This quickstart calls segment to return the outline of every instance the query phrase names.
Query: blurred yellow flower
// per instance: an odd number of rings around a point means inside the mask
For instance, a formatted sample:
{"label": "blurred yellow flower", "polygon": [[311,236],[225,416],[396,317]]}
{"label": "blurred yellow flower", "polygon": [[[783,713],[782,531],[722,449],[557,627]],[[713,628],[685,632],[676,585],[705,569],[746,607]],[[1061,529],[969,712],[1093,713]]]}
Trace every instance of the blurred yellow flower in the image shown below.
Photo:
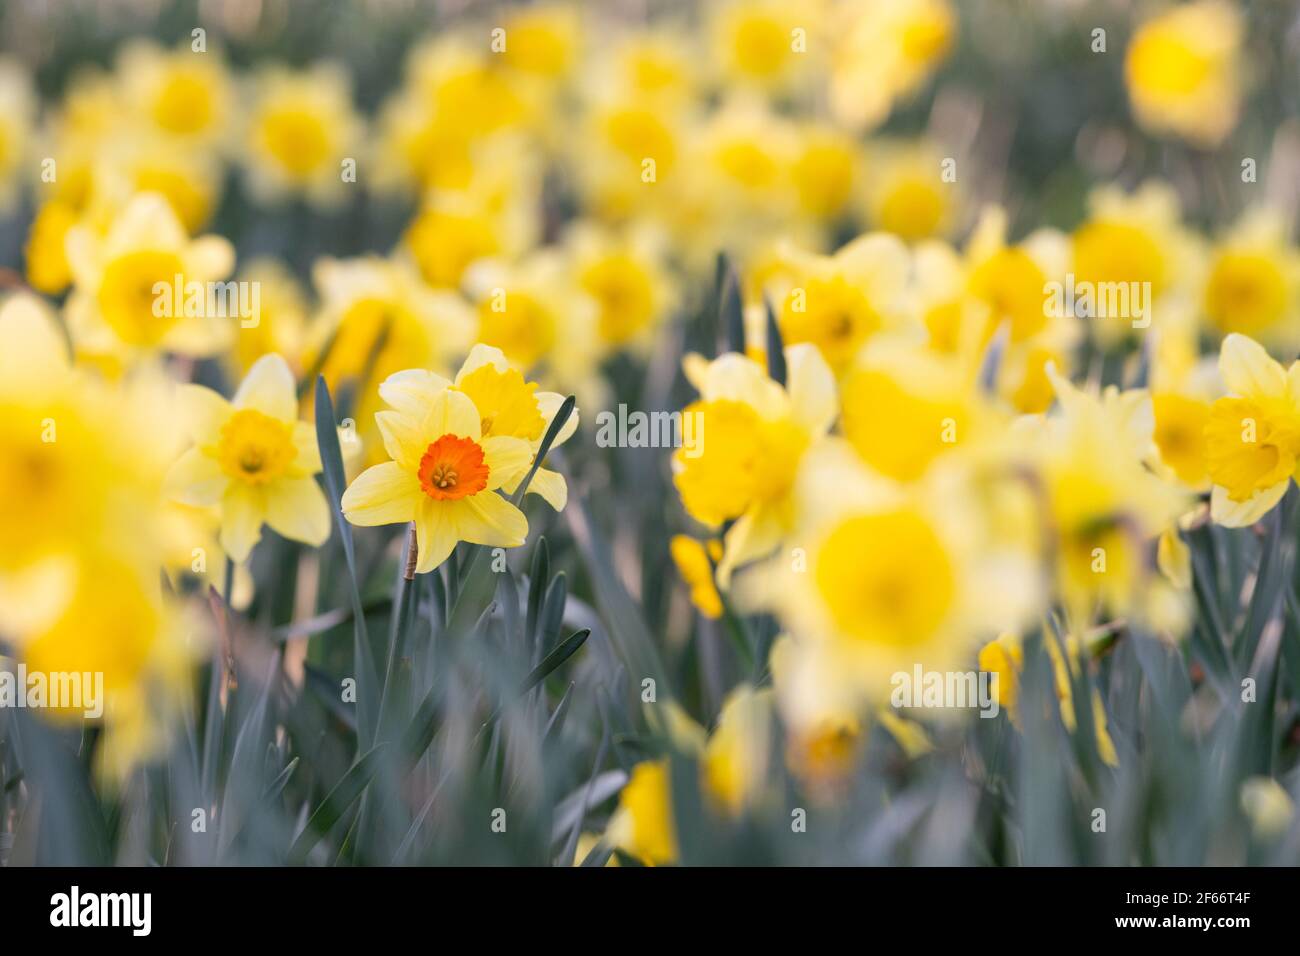
{"label": "blurred yellow flower", "polygon": [[1239,60],[1243,26],[1237,7],[1223,0],[1198,0],[1167,9],[1138,28],[1131,41],[1125,58],[1125,76],[1134,113],[1141,124],[1156,134],[1173,134],[1205,147],[1216,146],[1237,123],[1240,94]]}
{"label": "blurred yellow flower", "polygon": [[167,51],[151,41],[135,41],[123,48],[117,59],[116,74],[124,106],[157,131],[184,143],[208,146],[222,146],[222,138],[228,134],[235,109],[235,95],[221,55],[217,51],[197,50],[186,44]]}
{"label": "blurred yellow flower", "polygon": [[1249,526],[1274,507],[1290,485],[1300,451],[1300,362],[1286,369],[1250,338],[1233,332],[1224,339],[1218,364],[1228,395],[1214,401],[1204,432],[1208,471],[1213,484],[1210,514],[1215,522],[1230,527]]}
{"label": "blurred yellow flower", "polygon": [[696,384],[701,397],[681,412],[694,423],[695,449],[684,444],[672,455],[673,478],[688,514],[711,528],[732,521],[724,537],[724,554],[718,568],[718,581],[725,587],[733,569],[773,551],[789,531],[796,515],[792,491],[803,453],[828,432],[836,414],[834,380],[817,350],[805,345],[787,348],[788,388],[774,383],[754,361],[731,352],[709,364]]}
{"label": "blurred yellow flower", "polygon": [[[247,172],[252,193],[266,202],[286,194],[302,196],[319,205],[337,204],[344,197],[348,182],[356,182],[356,151],[361,139],[361,123],[352,106],[349,75],[335,63],[319,63],[297,73],[281,68],[267,68],[253,82],[252,104],[247,120]],[[346,178],[345,161],[353,161],[352,179]]]}
{"label": "blurred yellow flower", "polygon": [[1203,292],[1203,307],[1207,318],[1218,331],[1225,333],[1237,332],[1290,348],[1300,343],[1300,252],[1289,242],[1286,225],[1277,211],[1259,208],[1246,213],[1213,250]]}
{"label": "blurred yellow flower", "polygon": [[209,308],[208,284],[225,278],[233,267],[234,249],[226,239],[213,235],[190,239],[167,200],[155,193],[141,193],[129,201],[103,236],[83,223],[67,233],[66,247],[75,285],[66,309],[69,326],[77,353],[133,358],[160,350],[200,356],[211,354],[229,341],[236,319]]}
{"label": "blurred yellow flower", "polygon": [[637,763],[620,795],[618,808],[610,821],[606,834],[611,843],[651,866],[672,864],[678,860],[678,848],[672,808],[670,770],[667,759]]}
{"label": "blurred yellow flower", "polygon": [[704,617],[715,620],[722,614],[722,603],[714,581],[714,566],[722,557],[722,546],[715,538],[704,543],[687,535],[675,535],[670,541],[670,554],[684,583],[688,586],[692,602]]}

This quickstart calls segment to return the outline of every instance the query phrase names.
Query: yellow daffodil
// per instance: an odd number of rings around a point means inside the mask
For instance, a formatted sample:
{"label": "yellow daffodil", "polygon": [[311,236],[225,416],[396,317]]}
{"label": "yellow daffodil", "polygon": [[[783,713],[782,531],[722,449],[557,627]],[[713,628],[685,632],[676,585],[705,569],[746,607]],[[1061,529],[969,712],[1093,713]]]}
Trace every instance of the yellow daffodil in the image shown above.
{"label": "yellow daffodil", "polygon": [[160,133],[184,143],[211,147],[218,144],[228,131],[235,110],[235,95],[221,55],[213,50],[195,50],[189,43],[168,51],[150,41],[137,41],[126,46],[118,56],[116,73],[123,102],[146,123]]}
{"label": "yellow daffodil", "polygon": [[1157,476],[1150,466],[1157,458],[1151,397],[1143,390],[1121,392],[1112,386],[1099,395],[1079,388],[1053,373],[1060,410],[1045,417],[1021,420],[1018,432],[1043,482],[1056,543],[1056,582],[1072,628],[1086,628],[1099,610],[1112,616],[1140,615],[1156,584],[1148,573],[1147,550],[1188,506],[1187,492]]}
{"label": "yellow daffodil", "polygon": [[943,174],[943,156],[937,145],[923,140],[911,141],[882,140],[873,144],[869,157],[870,174],[865,181],[865,211],[872,225],[881,231],[894,234],[908,242],[948,235],[957,223],[962,194],[958,181],[945,181]]}
{"label": "yellow daffodil", "polygon": [[834,383],[829,369],[813,347],[805,345],[787,348],[788,388],[774,383],[754,361],[731,352],[708,365],[697,385],[701,398],[683,410],[683,418],[689,417],[697,440],[691,448],[684,443],[673,455],[674,481],[689,515],[712,528],[733,521],[724,537],[724,554],[718,568],[719,581],[725,587],[733,568],[770,553],[790,530],[795,514],[792,490],[804,452],[827,433],[836,415]]}
{"label": "yellow daffodil", "polygon": [[[564,400],[557,392],[538,392],[536,383],[526,381],[520,370],[511,367],[500,350],[480,343],[474,346],[452,382],[427,370],[408,370],[391,375],[380,387],[381,397],[393,408],[416,415],[444,389],[450,386],[470,398],[479,414],[481,439],[507,437],[527,442],[534,459],[546,432]],[[530,482],[528,493],[541,495],[557,512],[567,503],[567,486],[562,475],[540,466]],[[580,417],[575,409],[556,435],[551,447],[558,447],[575,433]],[[515,474],[501,482],[501,489],[508,495],[514,493],[522,474]]]}
{"label": "yellow daffodil", "polygon": [[233,268],[234,252],[229,242],[215,235],[190,239],[168,202],[157,193],[142,193],[131,199],[103,236],[86,224],[68,230],[66,246],[75,286],[66,310],[70,329],[78,353],[131,358],[161,350],[190,355],[208,355],[229,341],[238,320],[210,307],[209,283],[224,279]]}
{"label": "yellow daffodil", "polygon": [[1176,135],[1208,148],[1219,143],[1237,123],[1240,94],[1240,47],[1244,30],[1239,9],[1224,0],[1201,0],[1169,8],[1141,25],[1132,38],[1125,57],[1125,76],[1132,108],[1139,122],[1153,133]]}
{"label": "yellow daffodil", "polygon": [[416,370],[389,378],[380,389],[390,408],[375,415],[391,461],[369,467],[351,483],[342,498],[342,510],[349,521],[358,526],[371,526],[414,521],[418,546],[417,573],[425,573],[441,565],[460,541],[497,547],[518,547],[524,543],[529,525],[522,512],[497,492],[506,485],[517,484],[532,462],[532,448],[527,440],[504,434],[484,434],[479,410],[471,396],[440,381],[433,373]]}
{"label": "yellow daffodil", "polygon": [[743,683],[732,690],[723,704],[717,724],[704,748],[701,767],[705,791],[730,815],[736,816],[760,799],[767,772],[772,723],[773,692],[771,688],[759,689]]}
{"label": "yellow daffodil", "polygon": [[714,10],[712,22],[713,60],[729,85],[752,86],[763,90],[788,91],[810,75],[809,56],[820,40],[820,10],[818,4],[810,3],[797,8],[777,0],[726,0]]}
{"label": "yellow daffodil", "polygon": [[345,260],[322,258],[315,263],[312,275],[321,303],[320,315],[313,325],[302,364],[308,368],[318,364],[333,394],[350,381],[357,399],[355,411],[357,434],[371,463],[379,460],[378,436],[373,415],[380,408],[378,386],[387,376],[411,366],[443,368],[452,356],[464,352],[472,342],[473,318],[464,301],[448,292],[429,289],[408,262],[371,257]]}
{"label": "yellow daffodil", "polygon": [[830,27],[832,42],[829,90],[831,113],[844,124],[857,129],[872,128],[885,120],[896,102],[915,93],[941,64],[953,46],[958,27],[956,13],[947,0],[898,0],[877,4],[839,3],[832,12]]}
{"label": "yellow daffodil", "polygon": [[229,356],[238,374],[242,376],[264,355],[274,352],[285,357],[296,372],[295,363],[303,354],[309,328],[308,304],[305,291],[290,271],[279,260],[264,258],[251,260],[242,266],[236,277],[251,290],[256,289],[257,314],[242,318],[234,334],[234,344]]}
{"label": "yellow daffodil", "polygon": [[1286,227],[1281,217],[1273,210],[1257,209],[1246,213],[1214,249],[1209,264],[1203,292],[1203,307],[1206,317],[1217,330],[1224,333],[1237,332],[1292,349],[1300,342],[1300,252],[1288,240]]}
{"label": "yellow daffodil", "polygon": [[672,806],[670,769],[667,759],[637,763],[620,795],[618,807],[607,828],[606,837],[610,842],[650,866],[672,864],[678,860],[678,846]]}
{"label": "yellow daffodil", "polygon": [[565,239],[566,248],[571,256],[574,282],[598,307],[597,330],[602,346],[609,351],[635,346],[644,351],[677,299],[677,289],[665,266],[663,235],[647,227],[629,229],[624,233],[615,233],[589,223],[581,223],[570,230]]}
{"label": "yellow daffodil", "polygon": [[358,160],[356,151],[361,139],[361,123],[353,108],[348,76],[338,65],[320,62],[306,70],[293,72],[280,68],[268,69],[255,80],[252,106],[247,121],[247,170],[254,195],[268,201],[286,194],[303,196],[315,203],[325,205],[338,204],[346,194],[345,160]]}
{"label": "yellow daffodil", "polygon": [[1030,553],[989,533],[989,519],[974,495],[964,468],[934,469],[923,481],[903,487],[870,473],[846,442],[830,438],[804,456],[797,487],[800,521],[786,539],[788,549],[737,580],[739,604],[773,607],[792,637],[784,666],[783,710],[803,727],[828,712],[860,712],[860,703],[885,701],[893,674],[919,666],[934,671],[958,670],[973,657],[980,635],[990,633],[1004,611],[1021,618],[1035,609],[1040,587]]}
{"label": "yellow daffodil", "polygon": [[582,42],[582,20],[578,10],[568,3],[543,3],[512,11],[502,22],[504,48],[499,52],[508,68],[528,78],[549,83],[564,79],[573,71],[580,55]]}
{"label": "yellow daffodil", "polygon": [[1215,522],[1231,527],[1249,526],[1274,507],[1289,487],[1300,453],[1300,362],[1285,369],[1253,340],[1234,332],[1224,339],[1218,364],[1228,395],[1214,401],[1204,432],[1207,466],[1212,485],[1211,516]]}
{"label": "yellow daffodil", "polygon": [[173,466],[167,477],[168,489],[179,502],[196,506],[221,505],[221,546],[234,561],[242,564],[260,539],[263,523],[285,537],[316,547],[323,543],[330,534],[330,510],[323,492],[313,476],[322,470],[313,426],[297,419],[298,404],[293,375],[283,357],[269,353],[254,364],[230,401],[205,386],[183,385],[179,395],[194,444]]}
{"label": "yellow daffodil", "polygon": [[670,541],[670,553],[684,583],[688,586],[692,602],[705,618],[715,619],[721,616],[722,610],[721,599],[714,582],[714,566],[722,557],[722,546],[715,538],[705,543],[685,535],[675,535]]}
{"label": "yellow daffodil", "polygon": [[906,247],[896,237],[874,232],[857,238],[830,256],[817,256],[792,246],[785,251],[786,265],[767,285],[784,343],[791,345],[809,343],[817,347],[824,359],[837,374],[844,371],[871,337],[902,322],[910,261]]}

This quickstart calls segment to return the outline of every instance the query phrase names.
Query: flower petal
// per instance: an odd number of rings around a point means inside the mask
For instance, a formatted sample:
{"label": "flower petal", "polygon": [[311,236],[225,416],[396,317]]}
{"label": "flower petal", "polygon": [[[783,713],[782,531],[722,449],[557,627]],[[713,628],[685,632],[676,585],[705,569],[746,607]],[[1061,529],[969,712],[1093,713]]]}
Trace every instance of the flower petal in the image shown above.
{"label": "flower petal", "polygon": [[523,545],[528,531],[528,522],[522,511],[494,492],[482,492],[457,501],[458,507],[451,513],[458,539],[481,545],[513,547]]}
{"label": "flower petal", "polygon": [[446,389],[436,394],[422,416],[419,429],[424,446],[447,434],[479,440],[481,436],[481,423],[479,413],[472,399],[464,393],[450,389]]}
{"label": "flower petal", "polygon": [[1249,398],[1280,397],[1286,390],[1286,374],[1280,364],[1269,356],[1265,349],[1252,339],[1233,332],[1225,338],[1222,344],[1219,361],[1219,367],[1225,384],[1230,392]]}
{"label": "flower petal", "polygon": [[294,376],[285,360],[277,353],[268,353],[257,360],[250,369],[234,396],[232,404],[239,409],[249,408],[255,409],[281,421],[295,421],[297,417],[297,404]]}
{"label": "flower petal", "polygon": [[814,435],[825,434],[831,427],[837,412],[835,378],[819,349],[812,344],[797,344],[786,348],[787,386],[793,418]]}
{"label": "flower petal", "polygon": [[416,519],[418,509],[425,499],[415,475],[405,470],[397,462],[386,462],[366,469],[351,483],[342,496],[341,506],[347,521],[358,526],[375,526],[410,521]]}
{"label": "flower petal", "polygon": [[196,448],[190,448],[171,466],[164,480],[164,488],[167,496],[184,504],[203,507],[214,505],[222,499],[230,480],[222,470],[218,461]]}
{"label": "flower petal", "polygon": [[437,393],[449,387],[451,383],[446,378],[431,371],[423,369],[410,369],[394,373],[386,378],[379,386],[379,392],[382,399],[392,408],[418,418],[422,415],[428,404]]}
{"label": "flower petal", "polygon": [[[538,392],[536,396],[540,412],[548,428],[565,400],[566,396],[552,392]],[[561,428],[551,447],[557,447],[569,439],[577,430],[579,423],[579,412],[576,405],[567,421]]]}
{"label": "flower petal", "polygon": [[480,343],[473,347],[456,375],[455,382],[458,386],[465,377],[477,369],[485,365],[491,365],[500,372],[504,372],[509,369],[509,365],[504,354],[499,348]]}
{"label": "flower petal", "polygon": [[313,424],[299,421],[294,423],[293,430],[293,440],[296,451],[296,456],[293,465],[294,469],[302,475],[313,475],[321,471],[323,466],[320,457],[316,432]]}
{"label": "flower petal", "polygon": [[265,507],[265,502],[262,493],[241,483],[231,483],[222,499],[222,523],[220,535],[220,546],[235,563],[242,563],[247,560],[253,548],[260,539]]}
{"label": "flower petal", "polygon": [[1254,524],[1278,503],[1289,486],[1290,477],[1267,488],[1257,491],[1249,500],[1242,502],[1233,501],[1229,498],[1227,489],[1221,486],[1214,486],[1211,497],[1211,517],[1214,522],[1225,527],[1244,527]]}
{"label": "flower petal", "polygon": [[504,486],[516,486],[533,462],[533,453],[530,443],[524,439],[508,436],[492,436],[480,442],[484,452],[484,461],[489,469],[487,490],[491,491]]}
{"label": "flower petal", "polygon": [[565,478],[558,473],[544,468],[539,468],[532,478],[528,488],[528,494],[538,494],[557,512],[563,510],[567,502],[567,484]]}
{"label": "flower petal", "polygon": [[458,502],[438,501],[424,497],[420,503],[415,519],[417,540],[417,573],[426,573],[433,570],[444,562],[454,549],[459,540],[455,532],[452,514]]}
{"label": "flower petal", "polygon": [[324,493],[313,477],[285,478],[271,483],[266,490],[266,523],[284,537],[318,547],[328,539],[331,526],[331,511]]}
{"label": "flower petal", "polygon": [[177,391],[177,399],[180,415],[192,439],[197,443],[206,444],[216,441],[222,427],[233,411],[231,404],[222,396],[210,388],[192,384],[182,384]]}

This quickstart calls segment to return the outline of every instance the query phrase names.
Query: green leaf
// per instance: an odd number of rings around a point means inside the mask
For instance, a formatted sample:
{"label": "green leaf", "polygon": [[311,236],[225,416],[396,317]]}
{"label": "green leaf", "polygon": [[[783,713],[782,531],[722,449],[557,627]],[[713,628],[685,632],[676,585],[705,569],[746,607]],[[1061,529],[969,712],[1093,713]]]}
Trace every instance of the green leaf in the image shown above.
{"label": "green leaf", "polygon": [[580,648],[590,635],[590,628],[584,628],[575,632],[553,649],[529,674],[522,682],[519,693],[524,694],[536,687]]}
{"label": "green leaf", "polygon": [[764,297],[764,304],[766,323],[766,353],[768,374],[771,379],[782,386],[786,385],[787,375],[787,369],[782,338],[774,310],[770,302]]}
{"label": "green leaf", "polygon": [[354,666],[357,685],[357,723],[359,743],[363,747],[369,746],[375,739],[378,723],[378,708],[381,691],[378,674],[366,625],[351,528],[341,510],[341,498],[346,484],[343,462],[336,429],[333,405],[325,379],[321,376],[317,379],[315,403],[315,423],[326,488],[334,510],[335,522],[343,548],[349,574],[354,624]]}
{"label": "green leaf", "polygon": [[317,844],[338,822],[347,811],[364,793],[378,768],[383,749],[382,744],[370,750],[351,767],[327,795],[308,820],[303,830],[294,841],[288,852],[288,863],[295,865],[302,865]]}

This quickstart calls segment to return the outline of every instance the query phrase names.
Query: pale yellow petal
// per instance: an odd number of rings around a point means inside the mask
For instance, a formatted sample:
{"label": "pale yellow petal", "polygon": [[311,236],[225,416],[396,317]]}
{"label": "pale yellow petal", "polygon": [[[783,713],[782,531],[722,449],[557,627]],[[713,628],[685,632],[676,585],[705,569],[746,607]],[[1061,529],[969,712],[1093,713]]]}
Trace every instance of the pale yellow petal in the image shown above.
{"label": "pale yellow petal", "polygon": [[423,495],[416,517],[417,549],[417,573],[426,573],[433,570],[444,562],[454,549],[458,541],[450,514],[458,502],[436,501]]}
{"label": "pale yellow petal", "polygon": [[1220,352],[1219,367],[1224,382],[1230,392],[1249,398],[1281,397],[1286,391],[1286,375],[1281,365],[1270,356],[1261,345],[1247,337],[1233,332],[1224,339]]}
{"label": "pale yellow petal", "polygon": [[481,436],[481,425],[479,413],[473,401],[464,393],[448,389],[436,394],[425,411],[420,423],[420,436],[426,446],[444,435],[451,435],[479,440]]}
{"label": "pale yellow petal", "polygon": [[482,545],[512,547],[524,544],[528,529],[528,522],[522,511],[494,492],[487,491],[458,500],[452,514],[456,536],[462,540]]}
{"label": "pale yellow petal", "polygon": [[408,471],[413,473],[417,471],[420,460],[428,447],[428,439],[421,429],[420,421],[402,412],[386,410],[375,413],[375,418],[385,449],[390,457]]}
{"label": "pale yellow petal", "polygon": [[837,414],[837,400],[834,374],[816,346],[803,342],[786,348],[787,387],[793,418],[815,436],[828,432]]}
{"label": "pale yellow petal", "polygon": [[414,520],[418,508],[426,498],[420,488],[418,478],[395,462],[386,462],[366,469],[346,489],[341,500],[342,511],[349,522],[359,526],[376,526]]}
{"label": "pale yellow petal", "polygon": [[222,427],[233,411],[231,404],[222,396],[210,388],[191,384],[183,384],[177,390],[176,396],[180,415],[192,439],[201,444],[214,443],[218,438]]}
{"label": "pale yellow petal", "polygon": [[423,415],[424,411],[437,393],[449,387],[451,383],[446,378],[431,371],[423,369],[410,369],[394,373],[386,378],[379,386],[379,392],[382,399],[392,408],[418,418]]}
{"label": "pale yellow petal", "polygon": [[296,455],[293,467],[300,475],[314,475],[322,470],[322,464],[319,452],[317,436],[314,424],[299,421],[294,423],[293,432],[293,440],[296,451]]}
{"label": "pale yellow petal", "polygon": [[199,448],[190,448],[170,468],[165,478],[164,487],[167,496],[184,504],[201,507],[214,505],[222,499],[230,480],[222,470],[217,460],[205,454]]}
{"label": "pale yellow petal", "polygon": [[330,507],[323,491],[313,477],[283,479],[272,483],[266,487],[266,523],[284,537],[316,547],[324,543],[329,537],[332,517]]}
{"label": "pale yellow petal", "polygon": [[1243,502],[1234,501],[1229,498],[1227,489],[1221,486],[1215,486],[1212,491],[1211,500],[1211,517],[1214,522],[1226,527],[1244,527],[1254,524],[1275,506],[1285,493],[1290,483],[1290,477],[1268,488],[1256,491],[1251,498]]}
{"label": "pale yellow petal", "polygon": [[[567,396],[552,392],[541,392],[536,395],[540,412],[548,428]],[[557,447],[569,439],[576,431],[579,424],[579,411],[575,406],[566,422],[561,428],[551,447]]]}
{"label": "pale yellow petal", "polygon": [[223,237],[212,235],[199,237],[189,244],[184,253],[183,262],[187,281],[209,281],[225,279],[233,270],[235,262],[235,251],[233,245]]}
{"label": "pale yellow petal", "polygon": [[222,517],[220,537],[221,547],[234,562],[241,563],[247,560],[253,548],[260,539],[265,509],[265,502],[262,493],[241,483],[233,483],[228,488],[221,501]]}
{"label": "pale yellow petal", "polygon": [[523,439],[507,436],[492,436],[481,442],[484,453],[484,461],[489,470],[487,490],[491,491],[504,486],[516,486],[533,462],[533,452],[529,442]]}
{"label": "pale yellow petal", "polygon": [[510,368],[504,354],[499,348],[480,343],[473,347],[456,375],[455,383],[459,385],[463,378],[484,365],[490,365],[499,371],[504,372]]}
{"label": "pale yellow petal", "polygon": [[529,484],[528,493],[540,495],[556,512],[563,510],[567,502],[567,484],[565,478],[558,473],[540,467]]}
{"label": "pale yellow petal", "polygon": [[0,388],[20,393],[32,388],[44,390],[55,387],[68,375],[70,366],[67,346],[47,306],[33,296],[22,294],[11,297],[0,310]]}
{"label": "pale yellow petal", "polygon": [[297,401],[294,376],[286,361],[277,353],[269,353],[256,360],[236,392],[232,404],[238,409],[251,408],[282,421],[294,421],[297,417]]}

